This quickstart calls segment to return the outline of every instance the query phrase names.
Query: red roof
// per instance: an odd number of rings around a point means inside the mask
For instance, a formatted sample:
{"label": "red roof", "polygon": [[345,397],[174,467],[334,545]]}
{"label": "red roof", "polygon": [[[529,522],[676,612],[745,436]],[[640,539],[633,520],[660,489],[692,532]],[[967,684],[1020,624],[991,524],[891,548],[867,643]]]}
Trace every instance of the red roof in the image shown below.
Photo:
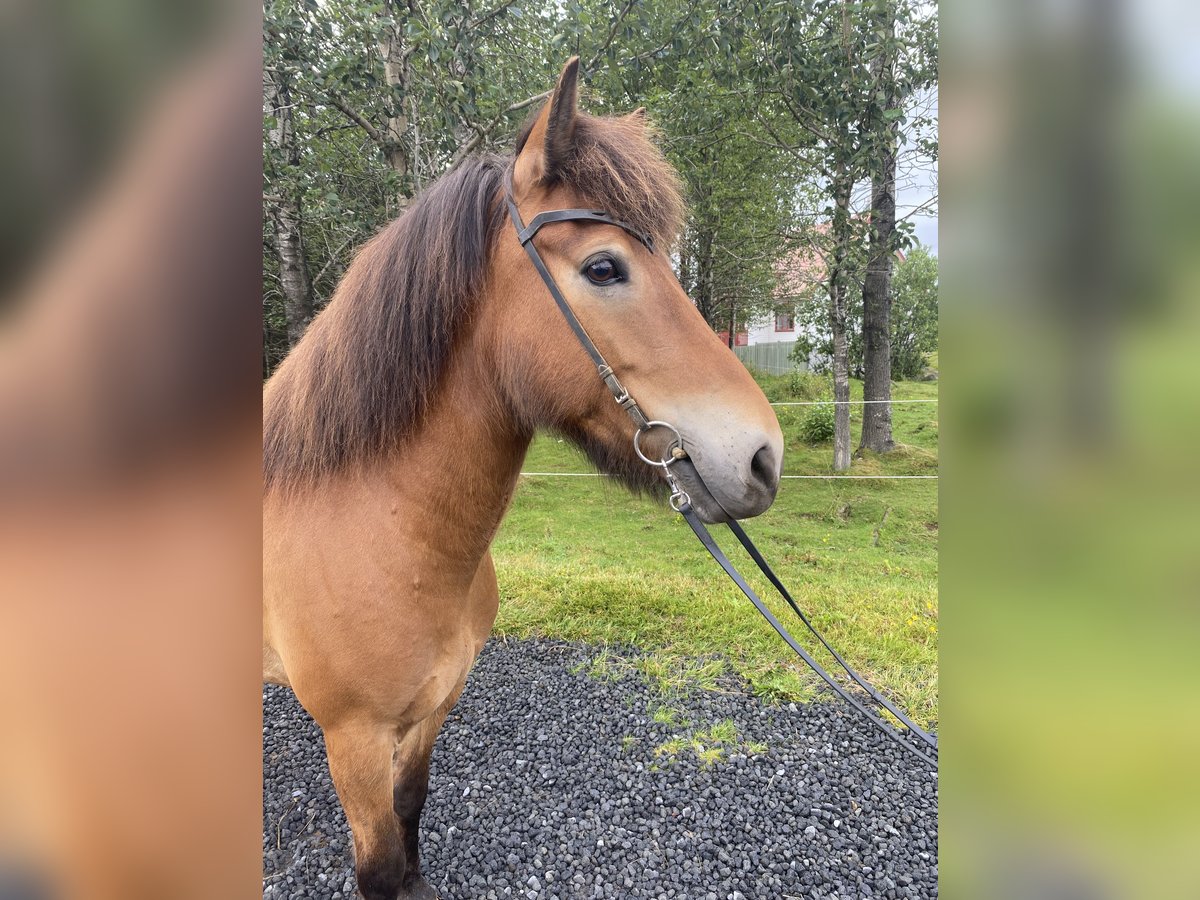
{"label": "red roof", "polygon": [[[776,298],[781,301],[791,301],[817,287],[825,285],[828,275],[828,270],[821,254],[811,243],[797,247],[777,260],[775,267],[777,281]],[[820,234],[826,234],[830,227],[828,222],[816,224],[815,229]],[[904,262],[906,258],[902,251],[896,250],[896,256],[899,262]]]}

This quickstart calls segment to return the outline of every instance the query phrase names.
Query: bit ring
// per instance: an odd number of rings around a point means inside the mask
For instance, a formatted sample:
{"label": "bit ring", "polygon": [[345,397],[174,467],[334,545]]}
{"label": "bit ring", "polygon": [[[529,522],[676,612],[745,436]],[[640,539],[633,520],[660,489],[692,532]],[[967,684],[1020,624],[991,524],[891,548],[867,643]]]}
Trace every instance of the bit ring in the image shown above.
{"label": "bit ring", "polygon": [[[667,422],[659,420],[650,420],[636,431],[633,440],[634,451],[640,459],[649,465],[666,469],[678,459],[669,452],[675,448],[682,448],[683,442],[678,430]],[[661,426],[668,429],[674,434],[674,438],[668,446],[668,454],[663,460],[652,460],[644,454],[640,446],[640,439],[643,433],[648,431],[657,426]]]}

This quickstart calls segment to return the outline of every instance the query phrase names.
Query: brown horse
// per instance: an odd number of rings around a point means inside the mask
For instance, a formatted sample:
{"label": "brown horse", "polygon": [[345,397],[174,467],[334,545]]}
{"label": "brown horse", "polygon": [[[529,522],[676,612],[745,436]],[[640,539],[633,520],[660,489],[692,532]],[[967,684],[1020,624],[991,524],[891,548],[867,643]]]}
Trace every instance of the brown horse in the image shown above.
{"label": "brown horse", "polygon": [[[634,427],[607,389],[530,264],[505,213],[504,177],[511,167],[514,198],[526,222],[542,210],[584,206],[603,210],[668,247],[683,218],[678,178],[652,143],[642,111],[620,118],[594,118],[576,111],[577,59],[564,68],[551,99],[519,137],[515,159],[480,155],[445,176],[360,251],[330,303],[268,384],[264,400],[264,677],[290,686],[324,732],[331,774],[353,833],[359,890],[369,900],[436,896],[418,869],[418,822],[426,795],[430,749],[495,621],[499,593],[488,548],[511,500],[526,450],[537,428],[554,429],[584,449],[594,464],[638,490],[662,490],[663,472],[638,461],[632,445]],[[672,468],[707,521],[757,515],[774,500],[782,456],[782,436],[772,410],[746,370],[710,329],[680,287],[664,252],[652,253],[623,229],[607,224],[556,221],[537,234],[536,246],[576,314],[648,415],[670,421],[680,432],[689,457]]]}

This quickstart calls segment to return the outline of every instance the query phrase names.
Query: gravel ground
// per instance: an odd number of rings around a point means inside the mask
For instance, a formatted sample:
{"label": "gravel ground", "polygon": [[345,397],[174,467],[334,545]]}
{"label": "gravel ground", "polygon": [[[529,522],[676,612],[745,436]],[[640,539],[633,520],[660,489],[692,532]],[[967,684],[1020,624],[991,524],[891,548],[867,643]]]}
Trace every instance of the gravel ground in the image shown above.
{"label": "gravel ground", "polygon": [[[653,721],[652,711],[662,698],[633,673],[600,679],[588,674],[598,649],[559,642],[493,640],[485,649],[436,744],[421,837],[423,871],[444,900],[487,898],[694,898],[704,900],[937,897],[937,778],[926,766],[860,721],[840,703],[766,705],[731,678],[717,692],[699,691],[670,702],[684,717],[674,726]],[[320,732],[287,689],[264,687],[264,898],[351,898],[355,896],[349,830],[330,781]],[[718,729],[726,738],[720,759],[707,763],[691,751],[656,754],[663,744],[726,720],[734,722],[737,739],[730,740],[728,723]]]}

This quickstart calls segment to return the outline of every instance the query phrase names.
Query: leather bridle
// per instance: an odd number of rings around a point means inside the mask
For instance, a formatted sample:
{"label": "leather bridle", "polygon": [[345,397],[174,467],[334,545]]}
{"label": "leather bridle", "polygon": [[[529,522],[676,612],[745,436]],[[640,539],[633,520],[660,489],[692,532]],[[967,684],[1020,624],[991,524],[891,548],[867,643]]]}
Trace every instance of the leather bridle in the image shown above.
{"label": "leather bridle", "polygon": [[[830,675],[795,639],[770,611],[720,548],[691,506],[690,498],[671,471],[671,466],[688,456],[678,429],[664,421],[650,419],[624,386],[586,331],[557,285],[532,240],[545,225],[569,221],[599,223],[621,228],[635,238],[652,254],[656,253],[652,237],[600,210],[590,209],[564,209],[538,213],[526,227],[513,196],[511,167],[505,174],[505,202],[519,241],[568,324],[596,367],[599,376],[636,426],[633,442],[636,455],[649,465],[661,468],[671,491],[670,506],[682,515],[705,548],[787,644],[842,698],[902,746],[936,768],[937,761],[912,744]],[[921,728],[858,674],[826,640],[802,611],[737,521],[731,519],[727,525],[758,567],[808,629],[848,675],[880,707],[885,709],[903,723],[908,733],[936,752],[938,745],[937,738]],[[659,461],[646,456],[640,445],[642,436],[655,428],[667,428],[673,435],[667,452]]]}

